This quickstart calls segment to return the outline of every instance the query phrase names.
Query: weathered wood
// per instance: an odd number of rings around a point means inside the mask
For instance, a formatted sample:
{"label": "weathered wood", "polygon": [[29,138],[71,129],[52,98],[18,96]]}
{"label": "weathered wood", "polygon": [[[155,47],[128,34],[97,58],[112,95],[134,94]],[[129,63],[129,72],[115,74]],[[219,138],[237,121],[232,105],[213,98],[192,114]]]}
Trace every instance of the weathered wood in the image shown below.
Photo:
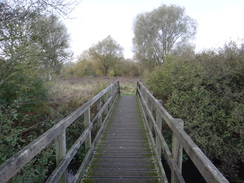
{"label": "weathered wood", "polygon": [[[85,128],[89,127],[91,121],[90,120],[90,108],[88,108],[86,112],[84,114],[84,122]],[[89,132],[88,136],[85,142],[85,152],[87,152],[91,146],[91,132]]]}
{"label": "weathered wood", "polygon": [[[65,158],[66,152],[66,133],[64,130],[55,140],[55,145],[56,161],[56,165],[59,165],[64,158]],[[60,178],[59,181],[59,183],[66,183],[67,181],[67,169]]]}
{"label": "weathered wood", "polygon": [[[114,82],[116,83],[113,83],[98,94],[86,103],[80,107],[58,123],[51,128],[35,140],[30,143],[17,153],[0,165],[0,182],[2,183],[6,182],[12,177],[24,166],[33,158],[43,149],[62,133],[63,133],[68,126],[69,126],[92,105],[98,100],[102,97],[112,88],[116,85],[117,86],[118,86],[118,82]],[[63,173],[64,171],[67,167],[61,172]],[[117,88],[118,90],[118,87],[114,87]]]}
{"label": "weathered wood", "polygon": [[[100,111],[102,106],[102,104],[101,97],[97,102],[97,111]],[[98,125],[97,123],[98,128],[100,128],[102,124],[102,118],[100,117],[98,117],[97,121]]]}
{"label": "weathered wood", "polygon": [[[228,181],[222,174],[212,163],[206,156],[192,140],[181,127],[181,126],[174,121],[174,119],[151,93],[144,87],[142,83],[138,81],[138,85],[140,86],[140,90],[138,90],[139,96],[142,101],[143,97],[143,93],[147,93],[148,97],[150,97],[152,101],[154,101],[156,108],[159,109],[161,115],[164,120],[170,128],[175,136],[183,147],[188,155],[196,166],[199,171],[207,182],[219,182],[228,183]],[[161,140],[163,140],[161,136],[159,136]]]}
{"label": "weathered wood", "polygon": [[[182,171],[182,156],[183,150],[182,146],[179,142],[179,141],[175,135],[173,133],[172,138],[172,152],[173,158],[175,161],[180,171],[181,174]],[[180,119],[175,119],[175,122],[179,124],[182,128],[183,130],[184,122],[184,121]],[[175,175],[173,171],[171,174],[171,183],[174,183],[175,181]]]}
{"label": "weathered wood", "polygon": [[[162,130],[162,118],[158,109],[156,111],[156,122],[158,126],[158,128],[161,132]],[[156,147],[159,157],[158,157],[160,160],[161,162],[161,152],[162,154],[161,149],[162,149],[159,137],[158,136],[157,134],[156,139]]]}
{"label": "weathered wood", "polygon": [[[107,102],[108,98],[108,93],[106,93],[104,97],[105,103]],[[105,110],[104,114],[107,115],[108,114],[109,106],[107,106],[107,108]]]}

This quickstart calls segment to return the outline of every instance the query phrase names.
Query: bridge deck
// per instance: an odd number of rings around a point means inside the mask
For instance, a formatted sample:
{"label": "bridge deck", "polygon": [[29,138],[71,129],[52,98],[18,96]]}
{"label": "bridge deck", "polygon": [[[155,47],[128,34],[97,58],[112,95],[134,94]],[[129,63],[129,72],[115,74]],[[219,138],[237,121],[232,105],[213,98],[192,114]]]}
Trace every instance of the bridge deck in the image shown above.
{"label": "bridge deck", "polygon": [[148,142],[147,134],[144,128],[139,108],[137,105],[136,96],[132,96],[122,96],[113,114],[110,122],[103,136],[98,145],[94,154],[86,176],[82,182],[115,183],[113,182],[120,183],[124,182],[128,183],[139,182],[160,182],[160,180],[152,152]]}

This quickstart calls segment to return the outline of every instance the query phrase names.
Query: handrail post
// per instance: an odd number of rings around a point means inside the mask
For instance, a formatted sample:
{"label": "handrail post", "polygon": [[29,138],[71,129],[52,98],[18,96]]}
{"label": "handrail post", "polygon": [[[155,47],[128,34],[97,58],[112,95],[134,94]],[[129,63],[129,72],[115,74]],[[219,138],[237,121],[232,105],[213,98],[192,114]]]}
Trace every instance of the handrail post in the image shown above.
{"label": "handrail post", "polygon": [[[182,171],[182,160],[183,148],[178,139],[173,133],[172,136],[172,154],[173,158],[175,161],[180,171],[181,174]],[[175,122],[177,122],[181,129],[182,128],[183,130],[184,126],[184,121],[181,119],[175,119],[174,118]],[[171,172],[171,183],[174,183],[175,181],[175,176],[174,172]]]}
{"label": "handrail post", "polygon": [[118,95],[120,95],[120,85],[118,80],[117,82],[117,86],[116,87],[118,91]]}
{"label": "handrail post", "polygon": [[[56,157],[56,166],[58,166],[65,156],[66,154],[66,131],[64,130],[55,140]],[[59,181],[59,183],[66,183],[67,181],[67,169],[60,178]]]}
{"label": "handrail post", "polygon": [[[153,106],[152,102],[149,97],[148,95],[147,104],[148,108],[152,115],[153,115]],[[150,117],[149,116],[148,114],[148,121],[150,129],[150,131],[153,133],[151,134],[155,134],[152,132],[154,131],[153,124],[153,123]],[[154,119],[156,118],[154,117],[153,117]]]}
{"label": "handrail post", "polygon": [[[86,129],[89,125],[91,121],[90,118],[90,107],[89,107],[84,114],[84,123]],[[91,146],[91,133],[90,131],[85,141],[85,151],[87,152]]]}
{"label": "handrail post", "polygon": [[140,84],[138,80],[136,83],[136,95],[138,95],[139,96]]}
{"label": "handrail post", "polygon": [[[160,113],[160,111],[157,107],[156,112],[156,122],[160,131],[162,132],[162,117]],[[161,155],[162,147],[160,139],[158,135],[156,137],[156,146],[159,158],[158,156],[159,161],[160,159],[161,161]],[[159,101],[162,105],[162,100],[160,100]]]}
{"label": "handrail post", "polygon": [[[97,111],[99,112],[100,111],[102,107],[102,102],[100,97],[97,102]],[[101,126],[102,122],[102,114],[99,118],[98,116],[97,122],[98,130]]]}
{"label": "handrail post", "polygon": [[[108,95],[108,91],[104,96],[104,103],[106,103],[109,97]],[[109,107],[107,106],[104,112],[105,116],[107,116],[109,109]]]}

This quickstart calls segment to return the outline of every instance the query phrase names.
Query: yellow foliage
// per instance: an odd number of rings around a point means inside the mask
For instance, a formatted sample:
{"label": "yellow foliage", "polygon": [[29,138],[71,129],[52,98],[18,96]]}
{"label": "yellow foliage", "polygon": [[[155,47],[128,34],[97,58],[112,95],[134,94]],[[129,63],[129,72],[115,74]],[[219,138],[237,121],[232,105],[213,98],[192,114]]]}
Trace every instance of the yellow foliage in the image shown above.
{"label": "yellow foliage", "polygon": [[113,70],[109,70],[109,71],[108,75],[111,76],[115,76],[115,71]]}

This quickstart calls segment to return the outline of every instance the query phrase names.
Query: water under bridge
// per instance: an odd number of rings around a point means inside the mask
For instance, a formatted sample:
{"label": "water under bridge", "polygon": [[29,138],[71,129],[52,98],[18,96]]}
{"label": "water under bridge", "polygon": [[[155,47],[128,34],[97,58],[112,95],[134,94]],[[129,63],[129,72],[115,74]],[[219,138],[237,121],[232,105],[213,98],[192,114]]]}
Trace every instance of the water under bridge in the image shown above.
{"label": "water under bridge", "polygon": [[[157,100],[146,88],[141,82],[137,81],[136,94],[131,94],[121,95],[118,80],[109,86],[68,116],[56,124],[50,129],[6,161],[0,167],[0,183],[7,182],[22,168],[45,148],[54,142],[56,153],[56,167],[49,177],[47,178],[46,182],[68,182],[67,177],[67,170],[70,163],[81,147],[85,148],[86,155],[83,159],[71,182],[120,183],[137,183],[158,182],[162,183],[173,182],[185,182],[182,172],[182,158],[183,150],[186,152],[206,182],[212,183],[217,182],[226,183],[228,181],[219,171],[186,133],[183,128],[183,121],[172,117],[164,108],[161,101]],[[66,131],[72,123],[76,122],[81,116],[84,124],[84,129],[70,149],[66,150]],[[172,135],[170,145],[170,149],[161,131],[166,124]],[[170,175],[166,176],[163,160],[165,161],[170,169]]]}

